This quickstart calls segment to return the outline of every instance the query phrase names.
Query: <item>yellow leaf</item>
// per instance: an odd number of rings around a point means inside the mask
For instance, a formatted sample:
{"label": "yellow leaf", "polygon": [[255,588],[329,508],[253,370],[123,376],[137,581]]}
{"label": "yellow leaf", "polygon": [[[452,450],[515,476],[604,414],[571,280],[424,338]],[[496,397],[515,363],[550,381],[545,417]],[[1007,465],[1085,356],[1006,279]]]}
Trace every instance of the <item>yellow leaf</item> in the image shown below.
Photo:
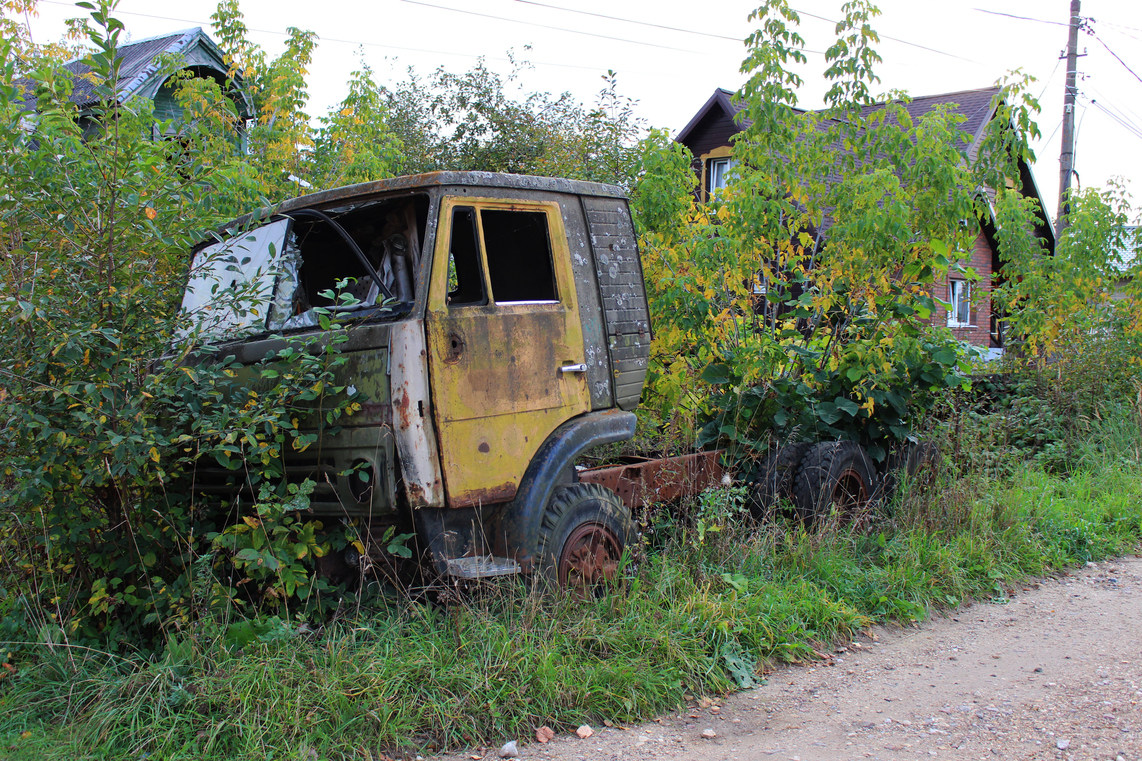
{"label": "yellow leaf", "polygon": [[145,215],[148,219],[153,220],[157,217],[157,213],[153,207],[147,206],[144,210]]}
{"label": "yellow leaf", "polygon": [[360,554],[365,555],[365,548],[360,540],[354,540],[352,543],[353,546]]}
{"label": "yellow leaf", "polygon": [[151,446],[149,454],[152,460],[157,463],[160,461],[160,455],[156,447]]}
{"label": "yellow leaf", "polygon": [[243,520],[248,526],[252,528],[256,528],[260,525],[260,521],[254,517],[248,516],[243,516]]}

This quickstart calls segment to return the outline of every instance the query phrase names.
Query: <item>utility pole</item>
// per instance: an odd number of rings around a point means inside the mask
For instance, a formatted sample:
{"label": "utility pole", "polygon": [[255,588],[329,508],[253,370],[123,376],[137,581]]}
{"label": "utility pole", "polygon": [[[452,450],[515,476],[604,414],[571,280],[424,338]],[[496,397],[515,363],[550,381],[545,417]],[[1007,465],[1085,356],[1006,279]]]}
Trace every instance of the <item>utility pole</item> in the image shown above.
{"label": "utility pole", "polygon": [[1056,241],[1067,226],[1067,214],[1069,210],[1066,198],[1071,186],[1071,178],[1074,168],[1074,146],[1075,106],[1077,90],[1077,47],[1078,33],[1081,26],[1080,9],[1080,0],[1071,0],[1068,42],[1066,54],[1067,64],[1065,86],[1060,161],[1059,206],[1056,221]]}

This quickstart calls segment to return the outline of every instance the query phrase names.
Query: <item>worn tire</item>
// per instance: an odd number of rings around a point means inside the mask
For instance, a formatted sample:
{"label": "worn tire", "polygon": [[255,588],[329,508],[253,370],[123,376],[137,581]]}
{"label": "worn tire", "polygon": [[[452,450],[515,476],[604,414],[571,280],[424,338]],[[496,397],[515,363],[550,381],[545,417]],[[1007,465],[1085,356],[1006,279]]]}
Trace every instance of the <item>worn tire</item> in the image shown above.
{"label": "worn tire", "polygon": [[871,461],[861,446],[852,441],[832,441],[814,444],[802,459],[793,487],[793,496],[798,518],[807,526],[818,525],[835,513],[842,519],[852,519],[874,498],[876,484],[875,471]]}
{"label": "worn tire", "polygon": [[940,460],[940,449],[934,442],[923,440],[913,443],[909,443],[893,451],[889,456],[878,492],[878,499],[889,500],[894,496],[900,485],[906,478],[909,483],[928,483],[933,479]]}
{"label": "worn tire", "polygon": [[542,578],[548,585],[572,589],[583,595],[594,595],[616,578],[624,550],[635,541],[636,530],[630,511],[613,491],[596,484],[576,483],[557,488],[545,511],[541,522],[538,548]]}
{"label": "worn tire", "polygon": [[773,451],[757,465],[748,478],[750,488],[748,500],[748,507],[755,520],[764,520],[772,515],[775,507],[783,500],[792,500],[792,492],[799,465],[812,445],[808,442],[797,442],[785,445]]}

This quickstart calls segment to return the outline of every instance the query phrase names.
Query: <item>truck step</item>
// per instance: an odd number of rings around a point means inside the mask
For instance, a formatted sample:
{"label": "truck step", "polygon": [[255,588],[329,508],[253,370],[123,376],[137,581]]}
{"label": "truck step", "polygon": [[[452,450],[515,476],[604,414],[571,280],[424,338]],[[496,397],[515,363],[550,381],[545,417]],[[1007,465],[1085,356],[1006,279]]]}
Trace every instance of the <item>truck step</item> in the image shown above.
{"label": "truck step", "polygon": [[446,559],[448,574],[458,578],[471,579],[510,575],[520,573],[520,566],[513,558],[489,556],[470,556]]}

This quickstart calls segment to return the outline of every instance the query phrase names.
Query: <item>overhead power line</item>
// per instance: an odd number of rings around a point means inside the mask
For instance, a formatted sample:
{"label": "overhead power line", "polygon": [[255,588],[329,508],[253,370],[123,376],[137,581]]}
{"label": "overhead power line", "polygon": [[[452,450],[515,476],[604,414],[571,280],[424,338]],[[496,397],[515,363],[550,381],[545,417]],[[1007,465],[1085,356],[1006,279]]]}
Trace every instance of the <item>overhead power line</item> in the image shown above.
{"label": "overhead power line", "polygon": [[[980,62],[951,53],[889,35],[877,33],[880,38],[941,55],[955,59],[971,63],[979,64]],[[799,14],[834,24],[840,23],[838,21],[822,16],[795,8],[792,9]]]}
{"label": "overhead power line", "polygon": [[519,3],[556,10],[631,24],[700,36],[737,42],[744,42],[741,38],[705,32],[679,27],[675,27],[644,21],[619,17],[556,5],[539,2],[535,0],[513,0]]}
{"label": "overhead power line", "polygon": [[1055,21],[1024,16],[979,8],[972,8],[978,12],[993,15],[1002,16],[1015,19],[1065,27],[1069,26],[1069,24]]}
{"label": "overhead power line", "polygon": [[1061,64],[1063,59],[1058,59],[1054,68],[1045,83],[1042,91],[1038,97],[1037,101],[1042,101],[1051,83]]}
{"label": "overhead power line", "polygon": [[1090,102],[1091,104],[1117,124],[1137,138],[1142,139],[1142,130],[1139,126],[1125,120],[1096,100]]}
{"label": "overhead power line", "polygon": [[512,23],[575,34],[596,38],[655,48],[700,55],[699,51],[690,50],[676,47],[589,32],[517,19],[431,3],[420,0],[400,0],[408,4],[433,8],[450,12],[486,18]]}
{"label": "overhead power line", "polygon": [[1142,28],[1135,27],[1114,22],[1103,20],[1098,23],[1106,25],[1119,28],[1138,32],[1142,32]]}
{"label": "overhead power line", "polygon": [[1136,125],[1142,125],[1142,115],[1132,110],[1128,107],[1118,105],[1113,99],[1108,97],[1100,90],[1089,84],[1084,89],[1089,90],[1091,99],[1096,100],[1114,111],[1125,120]]}
{"label": "overhead power line", "polygon": [[1140,82],[1142,82],[1142,77],[1137,73],[1116,53],[1096,34],[1092,33],[1092,35],[1116,60]]}
{"label": "overhead power line", "polygon": [[[399,51],[463,58],[475,60],[484,59],[505,62],[511,62],[510,58],[480,54],[472,54],[441,50],[430,49],[332,37],[319,35],[318,39],[322,42],[376,48],[384,50]],[[214,22],[123,10],[115,10],[114,16],[131,16],[196,25],[202,27],[210,27]],[[545,61],[530,61],[527,63],[539,66],[573,69],[588,71],[599,71],[601,67],[577,64],[568,64]],[[288,33],[276,30],[247,27],[248,31],[288,38]],[[74,4],[60,0],[39,0],[40,3],[63,6],[74,8]]]}

